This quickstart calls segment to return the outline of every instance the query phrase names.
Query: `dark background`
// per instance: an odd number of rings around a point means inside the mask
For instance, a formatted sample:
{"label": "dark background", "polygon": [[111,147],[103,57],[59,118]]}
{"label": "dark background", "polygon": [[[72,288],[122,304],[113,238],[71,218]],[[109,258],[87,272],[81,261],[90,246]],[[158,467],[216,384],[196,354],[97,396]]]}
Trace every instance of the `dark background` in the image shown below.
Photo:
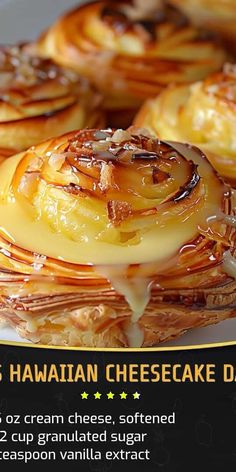
{"label": "dark background", "polygon": [[[62,414],[67,415],[76,411],[81,414],[112,414],[117,415],[138,411],[148,414],[162,414],[176,411],[176,425],[166,425],[120,426],[119,431],[145,431],[149,433],[148,441],[138,446],[141,449],[151,449],[151,460],[146,462],[103,461],[67,462],[30,462],[26,465],[21,462],[7,461],[0,463],[0,471],[25,470],[51,470],[64,465],[69,471],[92,472],[143,472],[213,472],[230,472],[236,470],[236,383],[222,383],[222,363],[234,363],[236,356],[236,346],[181,351],[153,352],[99,352],[73,351],[19,347],[0,345],[0,362],[3,366],[3,371],[7,372],[9,363],[75,363],[98,363],[102,372],[106,363],[213,363],[217,364],[216,375],[217,383],[134,383],[118,384],[108,383],[100,376],[99,384],[67,383],[9,383],[6,374],[0,384],[0,411],[4,414]],[[81,393],[85,390],[92,393],[98,390],[105,393],[111,390],[118,393],[124,390],[130,393],[141,391],[141,399],[136,401],[132,399],[124,401],[117,398],[112,401],[105,400],[96,401],[92,398],[86,401],[81,401]],[[23,425],[5,426],[1,424],[0,429],[23,431],[64,431],[71,430],[65,425]],[[41,449],[81,449],[81,444],[54,444],[41,446]],[[71,428],[91,431],[94,427],[82,425]],[[13,449],[11,445],[0,443],[0,448]],[[29,449],[41,450],[40,446],[30,444]],[[28,448],[22,443],[18,446],[20,450]],[[114,444],[104,446],[109,449],[115,449]],[[101,425],[101,431],[112,426]],[[92,447],[100,450],[96,443]],[[98,431],[100,427],[96,426],[94,431]],[[82,447],[91,447],[85,443]],[[134,445],[128,449],[135,449]],[[124,445],[120,444],[119,449]]]}

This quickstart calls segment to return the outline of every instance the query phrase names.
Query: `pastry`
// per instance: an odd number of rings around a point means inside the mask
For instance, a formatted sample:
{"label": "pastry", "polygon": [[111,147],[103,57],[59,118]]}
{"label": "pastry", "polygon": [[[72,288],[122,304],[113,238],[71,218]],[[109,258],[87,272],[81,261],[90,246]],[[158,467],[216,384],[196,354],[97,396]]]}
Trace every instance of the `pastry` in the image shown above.
{"label": "pastry", "polygon": [[16,153],[17,151],[18,150],[8,147],[10,148],[4,148],[0,147],[0,162],[10,156]]}
{"label": "pastry", "polygon": [[234,186],[236,182],[236,70],[236,66],[231,64],[226,64],[222,72],[216,73],[211,75],[203,81],[198,82],[190,86],[184,86],[178,85],[170,87],[161,93],[156,99],[148,101],[143,107],[137,115],[135,121],[136,125],[146,127],[153,133],[163,139],[168,139],[193,143],[200,147],[207,155],[212,164],[220,174],[230,180]]}
{"label": "pastry", "polygon": [[236,52],[236,32],[235,28],[236,16],[236,9],[235,0],[171,0],[171,3],[183,10],[184,12],[195,24],[203,26],[212,31],[219,33],[226,42],[227,46]]}
{"label": "pastry", "polygon": [[52,136],[87,126],[104,126],[104,119],[102,113],[97,108],[101,99],[90,87],[87,80],[79,77],[77,73],[54,64],[51,60],[34,57],[30,57],[25,51],[26,46],[0,47],[0,157],[15,153]]}
{"label": "pastry", "polygon": [[226,58],[226,53],[214,38],[204,31],[189,24],[185,17],[177,10],[161,1],[153,0],[140,1],[136,0],[131,4],[127,2],[96,1],[89,4],[85,4],[66,14],[58,20],[44,33],[33,47],[37,54],[51,58],[60,64],[73,68],[92,81],[105,96],[105,107],[109,113],[109,124],[123,126],[130,123],[131,118],[145,99],[154,96],[167,85],[172,82],[181,83],[188,83],[203,78],[212,71],[219,70]]}
{"label": "pastry", "polygon": [[195,327],[203,326],[236,316],[236,216],[233,190],[218,177],[203,153],[194,147],[176,142],[160,141],[151,137],[145,130],[132,127],[127,130],[95,129],[76,131],[44,142],[3,161],[0,166],[0,269],[1,319],[11,325],[23,337],[38,343],[52,345],[110,347],[148,347],[176,337]]}

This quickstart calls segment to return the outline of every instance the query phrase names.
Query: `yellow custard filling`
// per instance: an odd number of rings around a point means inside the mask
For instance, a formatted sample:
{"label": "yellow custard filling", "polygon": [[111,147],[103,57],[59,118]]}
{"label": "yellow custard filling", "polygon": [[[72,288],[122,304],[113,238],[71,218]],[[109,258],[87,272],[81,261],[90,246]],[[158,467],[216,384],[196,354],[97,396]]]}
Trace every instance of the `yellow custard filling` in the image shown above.
{"label": "yellow custard filling", "polygon": [[[16,245],[33,252],[57,259],[77,264],[92,264],[96,265],[109,264],[132,264],[163,260],[176,253],[184,244],[197,236],[200,227],[205,227],[208,218],[218,213],[220,208],[224,190],[211,168],[204,158],[192,149],[185,149],[185,146],[176,144],[175,149],[186,154],[185,158],[194,161],[198,166],[198,172],[200,176],[199,193],[193,206],[190,198],[186,200],[189,205],[188,212],[179,201],[175,203],[170,207],[165,198],[163,204],[159,194],[157,200],[157,212],[153,215],[142,217],[137,217],[135,222],[131,217],[116,227],[110,222],[106,213],[106,202],[87,197],[87,208],[83,198],[67,193],[61,189],[55,189],[59,194],[53,203],[46,192],[49,188],[52,192],[52,185],[43,183],[44,196],[42,190],[38,181],[32,200],[21,195],[21,184],[14,193],[11,188],[18,167],[24,157],[24,153],[11,157],[1,164],[0,199],[0,210],[1,232],[4,237]],[[112,242],[113,234],[121,234],[139,232],[137,242],[133,239],[122,242]],[[107,230],[107,235],[111,237],[111,242],[100,240],[101,229]],[[75,233],[82,234],[81,238],[75,238]],[[132,190],[128,194],[132,200]],[[152,195],[151,201],[152,205],[155,200]],[[176,171],[176,175],[180,178],[181,174]],[[39,149],[37,156],[41,157]],[[215,193],[209,190],[215,188]],[[62,197],[60,201],[60,192]]]}

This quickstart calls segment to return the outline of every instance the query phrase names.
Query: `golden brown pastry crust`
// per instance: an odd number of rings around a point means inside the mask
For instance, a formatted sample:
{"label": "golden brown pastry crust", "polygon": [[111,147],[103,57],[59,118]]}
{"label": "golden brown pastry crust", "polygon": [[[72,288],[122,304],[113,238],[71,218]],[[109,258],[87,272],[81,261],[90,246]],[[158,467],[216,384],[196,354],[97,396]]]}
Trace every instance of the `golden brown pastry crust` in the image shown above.
{"label": "golden brown pastry crust", "polygon": [[[0,213],[2,228],[0,232],[1,304],[1,318],[15,328],[21,336],[39,343],[75,346],[118,347],[131,346],[130,327],[139,338],[143,347],[152,346],[175,337],[194,327],[208,325],[236,315],[235,255],[236,251],[235,208],[232,190],[218,178],[203,154],[193,147],[176,143],[161,142],[150,137],[143,129],[132,128],[125,130],[86,130],[72,133],[43,143],[4,162],[0,169],[2,175]],[[19,227],[13,243],[7,217],[4,222],[3,209],[10,213],[16,204],[27,213],[31,223],[23,222],[24,231],[35,221],[48,231],[48,239],[53,232],[62,234],[65,247],[74,241],[74,248],[85,248],[96,242],[97,251],[101,251],[101,262],[78,263],[76,252],[73,252],[73,260],[61,253],[54,257],[48,252],[58,250],[47,246],[47,254],[37,244],[47,244],[34,237],[20,244],[22,233]],[[167,227],[171,242],[175,243],[179,231],[183,232],[181,243],[167,248],[167,256],[157,259],[162,232]],[[130,294],[138,296],[141,305],[144,294],[139,292],[141,286],[147,286],[150,297],[143,306],[143,313],[134,313],[134,303]],[[150,240],[149,259],[142,261],[141,245],[150,232],[154,231],[157,240]],[[106,252],[111,244],[118,262],[108,264]],[[136,263],[130,262],[132,247],[135,251]],[[126,264],[120,264],[127,248]],[[191,239],[186,224],[193,228]],[[166,248],[162,246],[163,255]]]}
{"label": "golden brown pastry crust", "polygon": [[5,159],[8,157],[9,157],[17,153],[17,150],[15,149],[10,148],[6,148],[0,147],[0,163]]}
{"label": "golden brown pastry crust", "polygon": [[233,0],[171,0],[171,3],[183,10],[193,22],[195,24],[203,26],[212,31],[220,34],[225,41],[227,46],[236,52],[236,29],[235,31],[236,14],[235,1]]}
{"label": "golden brown pastry crust", "polygon": [[177,11],[173,7],[165,6],[163,2],[154,2],[154,7],[148,9],[148,2],[136,2],[137,8],[130,6],[128,2],[97,1],[80,7],[66,14],[61,18],[45,32],[34,47],[38,54],[52,58],[60,64],[74,68],[95,83],[105,96],[105,107],[111,112],[118,110],[121,114],[121,121],[125,118],[124,110],[131,116],[134,112],[146,98],[154,96],[167,85],[172,82],[187,83],[203,78],[210,72],[219,69],[226,58],[226,54],[216,40],[208,36],[203,32],[187,23],[185,18]]}
{"label": "golden brown pastry crust", "polygon": [[102,112],[98,110],[98,105],[101,100],[98,95],[91,88],[86,80],[81,78],[74,72],[55,65],[51,60],[30,57],[25,51],[26,45],[20,46],[4,47],[0,48],[0,147],[10,151],[12,150],[19,151],[50,137],[82,127],[91,126],[101,126],[105,123]]}
{"label": "golden brown pastry crust", "polygon": [[189,142],[198,146],[204,151],[214,167],[219,173],[230,181],[232,185],[236,186],[236,153],[235,149],[236,123],[236,65],[226,63],[222,71],[211,75],[203,81],[189,86],[173,86],[168,88],[164,91],[155,99],[146,102],[137,115],[134,122],[137,126],[144,126],[152,133],[158,136],[162,139],[169,139]]}
{"label": "golden brown pastry crust", "polygon": [[[18,316],[13,317],[11,312],[8,316],[7,310],[0,314],[0,319],[4,323],[8,323],[21,337],[36,343],[47,345],[66,346],[75,346],[111,348],[112,347],[116,348],[129,347],[129,341],[126,336],[124,327],[126,319],[130,314],[127,310],[123,317],[119,307],[115,311],[105,305],[98,305],[94,307],[89,306],[82,307],[81,311],[71,312],[68,310],[66,314],[67,319],[65,324],[65,317],[58,316],[58,323],[55,321],[56,317],[48,317],[47,323],[43,324],[40,329],[34,332],[33,324],[22,319]],[[158,304],[158,306],[153,306],[151,313],[145,313],[141,319],[139,324],[144,334],[143,348],[148,347],[154,347],[161,343],[169,341],[187,333],[191,329],[209,326],[234,317],[236,316],[235,308],[229,309],[211,310],[206,313],[205,308],[196,310],[188,307],[163,305]],[[101,329],[94,322],[95,319],[100,321]],[[110,317],[115,315],[115,320],[112,324]],[[234,284],[230,289],[235,292],[236,288]]]}

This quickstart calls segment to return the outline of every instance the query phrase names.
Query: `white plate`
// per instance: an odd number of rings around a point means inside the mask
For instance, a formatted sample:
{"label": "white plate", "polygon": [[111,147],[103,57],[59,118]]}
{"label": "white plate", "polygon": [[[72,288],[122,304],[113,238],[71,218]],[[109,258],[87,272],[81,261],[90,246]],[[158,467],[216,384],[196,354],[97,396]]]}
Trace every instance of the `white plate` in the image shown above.
{"label": "white plate", "polygon": [[[35,38],[48,26],[64,11],[80,3],[78,0],[0,0],[0,43],[13,43],[17,41],[22,41]],[[201,344],[225,341],[232,341],[236,340],[236,319],[234,320],[228,320],[220,324],[204,328],[195,329],[175,341],[164,344],[168,346],[175,345],[186,345]],[[11,328],[2,328],[0,331],[0,339],[12,341],[22,341]]]}
{"label": "white plate", "polygon": [[[215,343],[219,342],[234,341],[236,340],[236,319],[232,320],[227,320],[217,325],[211,326],[205,328],[201,328],[195,329],[191,331],[185,335],[171,342],[161,344],[160,347],[169,346],[176,346],[197,345]],[[16,334],[14,330],[8,327],[4,327],[0,329],[0,340],[13,342],[25,342],[23,343],[31,342],[21,338]]]}

